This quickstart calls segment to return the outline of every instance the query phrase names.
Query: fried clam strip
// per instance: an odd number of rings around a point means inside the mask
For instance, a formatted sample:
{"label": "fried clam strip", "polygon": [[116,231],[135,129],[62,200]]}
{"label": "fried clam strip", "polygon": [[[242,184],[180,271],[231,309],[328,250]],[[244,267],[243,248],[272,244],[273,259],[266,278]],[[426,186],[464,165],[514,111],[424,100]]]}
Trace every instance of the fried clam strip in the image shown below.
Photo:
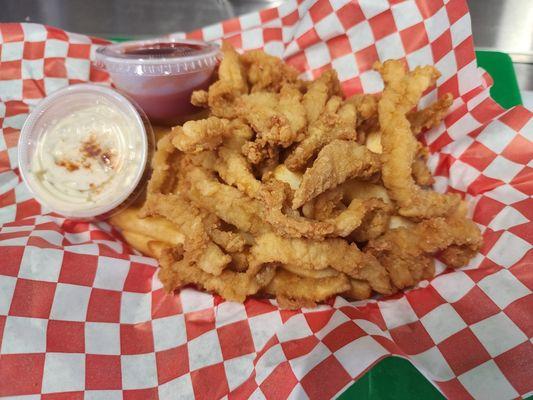
{"label": "fried clam strip", "polygon": [[323,112],[329,99],[333,96],[340,96],[341,92],[340,88],[340,84],[335,70],[328,70],[323,73],[315,80],[309,83],[305,94],[303,97],[303,105],[306,111],[307,119],[310,123],[315,122]]}
{"label": "fried clam strip", "polygon": [[147,187],[147,197],[149,198],[152,193],[167,193],[172,192],[176,185],[178,176],[179,162],[180,154],[172,143],[175,133],[176,132],[172,132],[167,135],[162,137],[157,144],[157,149],[153,156],[151,164],[153,169],[151,177]]}
{"label": "fried clam strip", "polygon": [[206,272],[200,268],[186,256],[182,258],[178,256],[170,249],[164,249],[159,259],[160,266],[159,277],[165,288],[169,293],[185,285],[190,284],[196,285],[208,291],[217,293],[225,299],[231,301],[244,302],[247,296],[252,295],[256,293],[270,282],[275,273],[275,266],[269,265],[263,266],[253,269],[249,268],[246,272],[237,272],[227,269],[217,276]]}
{"label": "fried clam strip", "polygon": [[196,153],[207,150],[213,150],[222,144],[224,137],[230,134],[229,126],[230,122],[228,120],[215,117],[210,117],[206,119],[188,121],[182,126],[177,126],[173,128],[174,135],[172,140],[172,144],[181,151],[189,153]]}
{"label": "fried clam strip", "polygon": [[387,270],[395,287],[401,289],[415,284],[422,279],[426,279],[432,277],[434,273],[434,265],[432,255],[444,252],[448,258],[444,257],[444,261],[453,261],[451,266],[456,267],[463,265],[479,250],[482,244],[482,238],[478,227],[471,221],[463,218],[451,217],[446,218],[438,217],[431,219],[425,220],[410,227],[401,227],[389,230],[382,236],[369,242],[364,251],[374,255]]}
{"label": "fried clam strip", "polygon": [[352,140],[356,140],[357,136],[355,127],[357,115],[356,110],[354,105],[350,103],[344,103],[340,97],[335,96],[329,99],[324,109],[313,123],[309,118],[308,134],[306,138],[300,142],[288,156],[285,161],[285,165],[290,169],[294,171],[303,169],[311,158],[315,156],[320,150],[324,146],[336,139]]}
{"label": "fried clam strip", "polygon": [[282,85],[286,83],[292,83],[297,82],[298,71],[292,67],[284,63],[280,58],[269,55],[259,50],[253,50],[245,53],[240,57],[242,64],[246,67],[247,73],[247,79],[251,86],[251,92],[268,91],[275,92],[279,92]]}
{"label": "fried clam strip", "polygon": [[441,97],[435,102],[423,109],[418,111],[412,111],[407,114],[407,117],[411,125],[411,130],[414,135],[419,135],[422,131],[439,125],[444,118],[453,102],[453,96],[450,92]]}
{"label": "fried clam strip", "polygon": [[223,146],[218,150],[218,158],[215,164],[215,169],[221,178],[229,185],[234,186],[251,198],[257,198],[261,190],[261,182],[255,178],[250,165],[246,158],[239,151],[232,148]]}
{"label": "fried clam strip", "polygon": [[407,75],[403,63],[396,60],[389,60],[378,67],[385,83],[385,88],[378,105],[380,126],[382,131],[381,143],[383,148],[382,161],[382,178],[385,186],[399,207],[400,215],[415,218],[427,218],[446,215],[453,211],[459,203],[459,195],[442,194],[429,190],[424,190],[416,184],[412,177],[412,166],[416,156],[417,148],[417,141],[411,130],[409,122],[405,114],[416,105],[424,90],[433,84],[439,75],[433,67],[418,67]]}
{"label": "fried clam strip", "polygon": [[251,248],[251,265],[259,265],[277,262],[283,264],[290,264],[303,269],[320,270],[330,267],[355,279],[367,281],[376,292],[386,294],[391,293],[391,288],[387,272],[374,257],[362,252],[354,245],[348,244],[345,240],[332,238],[321,241],[315,241],[307,239],[287,238],[280,237],[273,233],[269,232],[256,237],[256,242]]}
{"label": "fried clam strip", "polygon": [[264,183],[261,194],[261,198],[265,206],[259,209],[261,217],[273,227],[276,232],[282,235],[295,238],[304,237],[319,240],[335,233],[335,226],[331,221],[326,222],[309,219],[302,216],[290,208],[290,196],[292,196],[292,191],[287,183],[282,182],[275,179],[271,179]]}
{"label": "fried clam strip", "polygon": [[143,216],[163,216],[173,223],[179,231],[184,233],[185,237],[183,246],[186,254],[198,260],[198,265],[202,270],[218,276],[231,261],[231,257],[223,252],[209,237],[207,233],[204,220],[208,217],[192,204],[186,201],[178,195],[170,194],[166,195],[162,194],[152,194],[143,207],[142,212]]}
{"label": "fried clam strip", "polygon": [[213,176],[203,169],[196,167],[191,167],[184,171],[184,178],[189,186],[189,190],[185,194],[190,200],[198,206],[212,213],[225,222],[234,226],[239,230],[253,234],[264,232],[270,229],[267,223],[262,220],[259,213],[261,206],[258,201],[250,198],[234,187],[220,183]]}
{"label": "fried clam strip", "polygon": [[423,186],[429,186],[434,183],[434,179],[427,165],[427,161],[429,156],[429,152],[428,148],[424,146],[420,143],[418,143],[418,150],[414,161],[412,167],[412,174],[413,178],[418,185]]}
{"label": "fried clam strip", "polygon": [[348,291],[351,287],[349,280],[345,274],[338,274],[335,276],[313,279],[296,275],[283,269],[278,269],[273,278],[265,288],[265,292],[276,297],[280,307],[287,309],[295,309],[303,307],[315,307],[317,302],[321,302],[337,294]]}
{"label": "fried clam strip", "polygon": [[303,176],[301,184],[295,192],[292,206],[295,210],[300,207],[306,202],[314,198],[328,189],[336,187],[348,179],[353,178],[367,179],[379,171],[381,166],[380,157],[376,154],[371,152],[365,147],[353,141],[339,140],[335,140],[322,148],[317,157],[312,167],[307,169]]}
{"label": "fried clam strip", "polygon": [[215,116],[230,119],[236,117],[236,110],[234,106],[234,102],[240,95],[248,93],[249,88],[247,83],[245,67],[241,62],[239,55],[232,46],[224,41],[222,48],[223,58],[218,69],[218,80],[210,86],[207,92],[203,91],[196,91],[192,93],[191,101],[194,105],[201,106],[209,106],[211,113]]}

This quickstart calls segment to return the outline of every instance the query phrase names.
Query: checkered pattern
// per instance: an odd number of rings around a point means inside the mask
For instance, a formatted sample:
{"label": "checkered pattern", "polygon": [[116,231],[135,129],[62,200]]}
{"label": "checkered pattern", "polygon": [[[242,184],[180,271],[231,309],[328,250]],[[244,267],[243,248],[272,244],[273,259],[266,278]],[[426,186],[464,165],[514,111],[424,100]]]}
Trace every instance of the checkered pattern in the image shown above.
{"label": "checkered pattern", "polygon": [[177,296],[165,295],[155,275],[156,265],[152,259],[136,255],[118,239],[107,224],[69,221],[41,210],[18,177],[16,150],[19,130],[33,103],[54,89],[81,81],[108,83],[107,76],[91,67],[90,59],[95,47],[104,41],[35,24],[0,24],[0,235],[0,397],[26,395],[30,398],[112,399],[259,398],[321,399],[336,396],[382,358],[394,354],[407,358],[449,398],[510,399],[532,394],[533,328],[532,225],[532,114],[521,106],[504,112],[489,96],[490,77],[476,66],[466,0],[425,0],[289,1],[278,8],[247,15],[187,34],[208,40],[227,39],[241,49],[262,48],[284,58],[310,78],[331,67],[338,71],[346,94],[379,91],[382,85],[370,66],[376,59],[405,58],[410,65],[435,64],[443,74],[434,90],[424,96],[424,104],[449,91],[457,96],[451,112],[442,125],[424,136],[433,153],[429,164],[436,176],[436,189],[460,192],[472,205],[472,216],[484,232],[485,247],[466,269],[446,272],[410,291],[389,298],[350,303],[339,297],[316,310],[282,311],[273,302],[250,299],[243,305],[225,302],[219,298],[187,288]]}

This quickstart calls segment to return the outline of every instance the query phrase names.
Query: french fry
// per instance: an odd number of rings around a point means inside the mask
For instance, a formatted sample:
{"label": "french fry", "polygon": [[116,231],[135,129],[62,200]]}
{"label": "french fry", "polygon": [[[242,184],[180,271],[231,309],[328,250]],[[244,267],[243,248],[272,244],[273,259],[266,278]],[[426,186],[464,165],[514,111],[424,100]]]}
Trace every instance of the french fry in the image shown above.
{"label": "french fry", "polygon": [[183,234],[177,230],[174,224],[162,217],[152,217],[142,218],[138,217],[139,209],[133,208],[129,208],[111,217],[109,221],[112,225],[124,230],[150,236],[153,240],[157,240],[175,245],[182,244],[184,240]]}
{"label": "french fry", "polygon": [[154,257],[154,253],[150,249],[149,243],[154,241],[151,237],[135,232],[126,230],[122,231],[122,235],[127,243],[132,247],[147,256]]}

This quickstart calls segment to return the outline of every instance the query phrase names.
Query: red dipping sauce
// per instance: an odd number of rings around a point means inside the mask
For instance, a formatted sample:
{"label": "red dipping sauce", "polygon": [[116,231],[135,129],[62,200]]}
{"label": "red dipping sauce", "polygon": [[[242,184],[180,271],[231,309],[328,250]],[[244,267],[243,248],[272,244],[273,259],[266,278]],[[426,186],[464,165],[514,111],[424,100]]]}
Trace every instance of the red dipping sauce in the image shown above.
{"label": "red dipping sauce", "polygon": [[118,89],[134,99],[146,113],[153,123],[165,125],[175,125],[188,116],[199,110],[189,102],[192,91],[207,88],[211,82],[214,70],[220,59],[219,47],[214,44],[193,40],[170,38],[161,38],[157,39],[131,42],[108,45],[97,49],[96,56],[97,65],[109,72],[112,82]]}

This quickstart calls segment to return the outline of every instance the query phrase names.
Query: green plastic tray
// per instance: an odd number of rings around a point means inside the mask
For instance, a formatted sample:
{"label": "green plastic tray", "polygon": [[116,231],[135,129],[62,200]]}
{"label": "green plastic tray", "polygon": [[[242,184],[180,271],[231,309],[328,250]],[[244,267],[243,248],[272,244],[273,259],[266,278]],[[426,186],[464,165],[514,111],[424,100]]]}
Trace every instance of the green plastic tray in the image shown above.
{"label": "green plastic tray", "polygon": [[[407,360],[393,356],[384,359],[379,362],[340,396],[338,400],[347,400],[351,399],[364,400],[423,400],[444,399],[441,393]],[[490,91],[491,97],[503,107],[508,108],[522,103],[512,62],[509,55],[500,52],[484,51],[476,51],[478,65],[487,71],[493,78],[494,84]],[[114,41],[127,41],[127,38],[109,38]],[[533,396],[528,399],[533,400]]]}
{"label": "green plastic tray", "polygon": [[[379,362],[340,396],[338,400],[423,400],[444,399],[443,395],[407,360],[397,357],[388,357]],[[508,108],[522,103],[512,62],[509,55],[500,52],[484,51],[476,51],[478,65],[484,69],[492,76],[494,83],[490,91],[491,97],[503,107]],[[533,396],[528,399],[533,400]]]}

